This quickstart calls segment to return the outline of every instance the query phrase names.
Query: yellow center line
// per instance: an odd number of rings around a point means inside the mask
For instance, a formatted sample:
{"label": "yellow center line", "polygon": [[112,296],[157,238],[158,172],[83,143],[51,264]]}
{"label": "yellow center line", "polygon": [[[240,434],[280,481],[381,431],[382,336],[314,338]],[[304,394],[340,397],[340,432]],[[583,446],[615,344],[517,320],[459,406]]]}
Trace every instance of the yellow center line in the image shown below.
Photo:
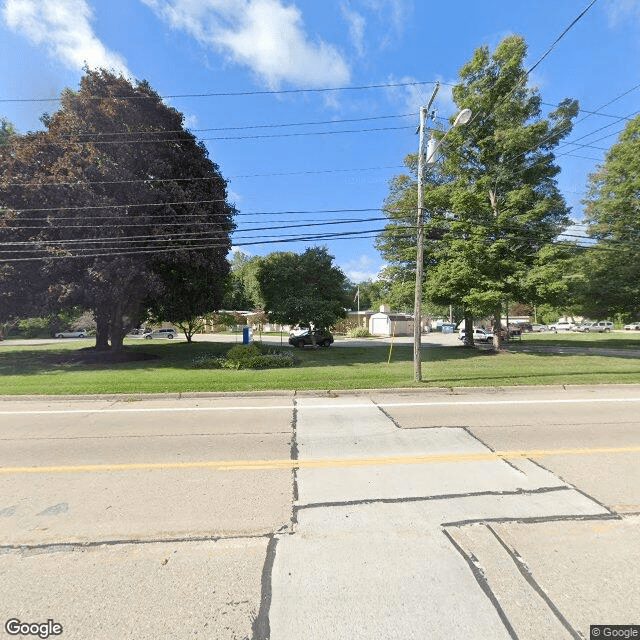
{"label": "yellow center line", "polygon": [[362,458],[346,458],[251,460],[211,461],[145,463],[101,464],[66,466],[0,467],[0,475],[23,474],[84,473],[100,472],[172,470],[207,469],[215,471],[236,471],[351,467],[395,465],[447,463],[494,461],[503,459],[534,458],[552,456],[609,455],[627,453],[640,453],[640,446],[632,447],[552,449],[532,450],[512,450],[489,452],[414,455]]}

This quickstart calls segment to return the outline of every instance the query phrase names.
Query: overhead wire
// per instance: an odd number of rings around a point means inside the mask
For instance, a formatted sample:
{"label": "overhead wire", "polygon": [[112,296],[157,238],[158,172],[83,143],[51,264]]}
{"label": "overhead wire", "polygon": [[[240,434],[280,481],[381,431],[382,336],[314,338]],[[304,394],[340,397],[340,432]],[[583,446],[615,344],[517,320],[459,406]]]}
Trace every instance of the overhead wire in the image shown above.
{"label": "overhead wire", "polygon": [[[159,95],[161,99],[220,97],[233,97],[263,95],[277,95],[307,93],[318,93],[334,91],[349,91],[424,85],[435,84],[435,81],[409,81],[411,82],[387,83],[382,83],[366,85],[316,88],[307,88],[276,90],[257,90],[243,91],[192,93]],[[25,102],[58,102],[61,98],[0,98],[0,103]],[[114,99],[129,100],[140,100],[149,99],[150,95],[135,95],[109,96],[91,96],[87,99],[95,100]],[[439,84],[447,84],[442,82]]]}

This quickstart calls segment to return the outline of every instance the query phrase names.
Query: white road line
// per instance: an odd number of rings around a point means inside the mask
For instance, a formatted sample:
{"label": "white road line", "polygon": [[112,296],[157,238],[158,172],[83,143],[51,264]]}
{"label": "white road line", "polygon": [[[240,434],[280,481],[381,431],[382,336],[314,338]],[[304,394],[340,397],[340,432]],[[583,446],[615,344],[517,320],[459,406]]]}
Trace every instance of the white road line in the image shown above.
{"label": "white road line", "polygon": [[[294,404],[265,406],[256,405],[240,406],[182,407],[113,408],[97,409],[88,408],[84,409],[18,410],[0,411],[0,416],[21,415],[91,414],[132,413],[210,412],[231,411],[280,410],[292,410]],[[484,400],[474,401],[462,400],[427,402],[407,402],[377,403],[377,406],[385,408],[418,407],[471,406],[543,405],[572,404],[625,403],[640,403],[640,397],[632,398],[600,398],[533,400]],[[375,406],[373,402],[367,403],[335,404],[302,405],[297,407],[299,411],[368,408]]]}

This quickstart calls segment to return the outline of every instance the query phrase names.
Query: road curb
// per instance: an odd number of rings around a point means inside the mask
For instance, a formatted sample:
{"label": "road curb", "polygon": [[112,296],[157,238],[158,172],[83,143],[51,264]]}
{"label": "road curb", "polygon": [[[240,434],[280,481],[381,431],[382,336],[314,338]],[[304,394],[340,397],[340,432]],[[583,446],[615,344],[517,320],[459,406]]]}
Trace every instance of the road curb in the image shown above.
{"label": "road curb", "polygon": [[414,388],[410,387],[371,389],[299,390],[266,390],[219,392],[200,392],[147,394],[143,393],[68,395],[14,395],[0,396],[0,402],[19,401],[83,401],[92,400],[115,401],[134,401],[164,399],[246,398],[282,397],[294,399],[298,397],[322,397],[326,398],[352,396],[391,395],[436,396],[497,395],[505,395],[524,392],[539,391],[537,392],[588,391],[595,392],[606,389],[635,389],[640,394],[640,383],[616,383],[614,384],[568,385],[533,385],[486,387],[454,387]]}

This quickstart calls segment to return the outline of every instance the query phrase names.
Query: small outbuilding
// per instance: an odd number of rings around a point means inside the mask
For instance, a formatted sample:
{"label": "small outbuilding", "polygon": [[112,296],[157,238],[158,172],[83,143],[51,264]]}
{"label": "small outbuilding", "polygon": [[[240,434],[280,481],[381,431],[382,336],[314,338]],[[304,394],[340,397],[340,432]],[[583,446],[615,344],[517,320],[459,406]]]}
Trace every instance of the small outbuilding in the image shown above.
{"label": "small outbuilding", "polygon": [[412,315],[401,313],[391,313],[390,309],[387,305],[382,305],[379,312],[370,316],[369,321],[369,331],[372,335],[389,337],[392,336],[408,336],[413,335],[414,327],[414,320]]}

